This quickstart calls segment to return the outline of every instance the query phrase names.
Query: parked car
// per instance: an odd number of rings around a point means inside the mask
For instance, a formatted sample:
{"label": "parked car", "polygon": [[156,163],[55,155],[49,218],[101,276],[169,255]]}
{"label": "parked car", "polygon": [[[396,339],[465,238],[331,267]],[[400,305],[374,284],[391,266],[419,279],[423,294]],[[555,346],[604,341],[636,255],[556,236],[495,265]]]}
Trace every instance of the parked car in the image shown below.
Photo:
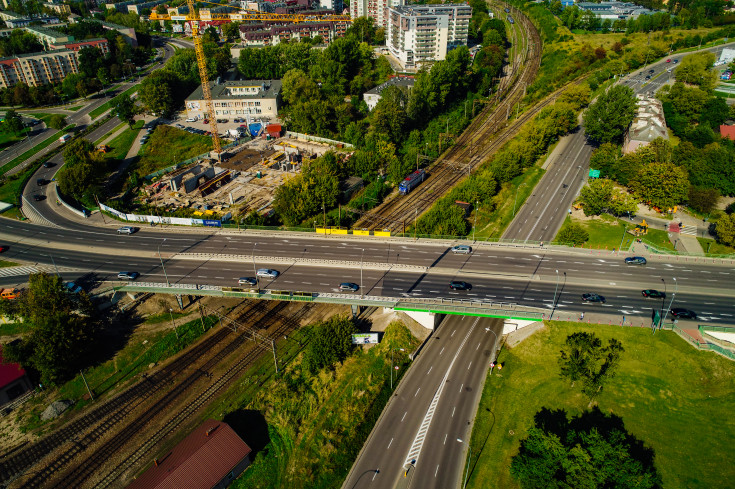
{"label": "parked car", "polygon": [[339,287],[339,291],[344,291],[355,292],[359,290],[359,286],[357,284],[353,283],[341,283]]}
{"label": "parked car", "polygon": [[241,285],[245,285],[256,286],[257,284],[257,279],[253,277],[242,277],[238,279],[238,284]]}
{"label": "parked car", "polygon": [[279,276],[279,272],[277,270],[262,268],[264,269],[258,269],[256,274],[258,277],[269,278],[276,278]]}
{"label": "parked car", "polygon": [[646,298],[661,299],[665,299],[666,295],[665,292],[659,291],[655,289],[645,289],[647,290],[642,290],[642,296]]}
{"label": "parked car", "polygon": [[646,265],[647,261],[644,257],[638,256],[634,256],[632,257],[626,257],[625,259],[625,263],[629,265]]}
{"label": "parked car", "polygon": [[209,124],[209,120],[208,119],[204,119],[202,122],[205,124]]}
{"label": "parked car", "polygon": [[674,318],[679,319],[697,319],[697,316],[695,312],[684,308],[672,308],[669,312]]}
{"label": "parked car", "polygon": [[670,58],[666,60],[666,63],[669,63],[673,60]]}
{"label": "parked car", "polygon": [[137,230],[137,228],[130,226],[123,226],[117,229],[117,234],[130,234],[128,235],[135,233]]}
{"label": "parked car", "polygon": [[68,282],[64,284],[68,292],[73,293],[71,294],[76,294],[82,291],[84,289],[83,288],[72,281]]}
{"label": "parked car", "polygon": [[472,285],[464,281],[450,281],[449,286],[450,290],[470,290],[472,289]]}
{"label": "parked car", "polygon": [[139,273],[134,271],[132,272],[127,271],[129,272],[119,272],[117,276],[118,279],[125,280],[135,280],[138,276],[139,278]]}
{"label": "parked car", "polygon": [[470,254],[472,250],[471,246],[465,245],[456,245],[451,248],[451,252],[455,254]]}
{"label": "parked car", "polygon": [[185,120],[185,122],[195,122],[198,120],[195,118],[190,117]]}
{"label": "parked car", "polygon": [[597,303],[605,303],[606,301],[605,297],[599,295],[595,293],[584,293],[586,294],[582,294],[582,299],[584,302]]}

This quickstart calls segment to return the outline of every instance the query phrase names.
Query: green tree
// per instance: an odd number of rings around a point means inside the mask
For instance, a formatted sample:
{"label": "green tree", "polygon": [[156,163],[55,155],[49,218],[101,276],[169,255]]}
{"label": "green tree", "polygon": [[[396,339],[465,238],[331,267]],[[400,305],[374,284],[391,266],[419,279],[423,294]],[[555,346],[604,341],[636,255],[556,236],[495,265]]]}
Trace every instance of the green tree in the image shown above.
{"label": "green tree", "polygon": [[597,396],[606,381],[614,377],[620,356],[624,351],[621,343],[613,338],[608,340],[608,346],[603,346],[602,342],[594,333],[578,332],[568,336],[559,358],[560,375],[570,381],[572,386],[578,381],[583,381],[583,391],[591,401]]}
{"label": "green tree", "polygon": [[91,351],[97,323],[94,314],[95,310],[87,294],[83,291],[73,300],[66,290],[60,277],[43,273],[30,275],[28,288],[16,299],[17,303],[13,315],[30,326],[30,333],[26,334],[20,342],[7,345],[4,350],[7,359],[18,362],[36,372],[44,384],[55,384],[72,377],[88,360],[88,356]]}
{"label": "green tree", "polygon": [[139,112],[134,100],[128,94],[121,94],[111,100],[112,112],[121,120],[127,123],[131,129],[135,123],[135,117]]}
{"label": "green tree", "polygon": [[565,411],[544,408],[534,416],[535,423],[528,431],[528,436],[521,441],[518,454],[513,457],[510,468],[511,473],[523,489],[573,488],[648,489],[661,489],[662,482],[654,464],[654,452],[626,430],[621,418],[612,414],[604,414],[597,408],[570,419]]}
{"label": "green tree", "polygon": [[705,52],[703,53],[696,53],[685,56],[675,71],[675,75],[676,81],[691,84],[698,85],[705,90],[710,90],[717,84],[717,74],[709,68],[713,66],[715,59],[715,53]]}
{"label": "green tree", "polygon": [[585,131],[592,140],[602,143],[620,142],[625,131],[633,120],[636,112],[636,100],[632,89],[624,85],[615,85],[607,91],[599,96],[595,102],[590,105],[584,116]]}
{"label": "green tree", "polygon": [[712,188],[706,188],[696,187],[692,185],[689,189],[688,198],[688,204],[690,207],[703,214],[709,214],[715,207],[721,195],[718,189]]}
{"label": "green tree", "polygon": [[561,229],[556,238],[556,241],[562,243],[572,243],[576,246],[579,246],[586,242],[589,238],[589,234],[580,224],[572,222],[572,223],[567,224]]}
{"label": "green tree", "polygon": [[592,179],[581,189],[578,201],[582,204],[584,212],[586,216],[596,215],[600,215],[603,211],[609,207],[613,193],[613,181],[606,179]]}
{"label": "green tree", "polygon": [[3,130],[17,135],[18,133],[22,132],[25,127],[20,115],[13,109],[9,109],[5,115],[5,119],[2,125]]}
{"label": "green tree", "polygon": [[101,182],[101,178],[105,168],[102,155],[96,151],[92,143],[84,139],[76,139],[66,146],[63,153],[65,165],[57,174],[57,180],[59,188],[63,194],[79,199],[92,192],[96,192]]}
{"label": "green tree", "polygon": [[175,74],[166,70],[157,70],[143,80],[139,92],[140,98],[146,110],[151,113],[156,113],[165,117],[174,113],[177,107],[177,103],[178,99],[176,93],[180,86],[180,81]]}
{"label": "green tree", "polygon": [[65,116],[58,114],[53,114],[49,119],[48,125],[52,128],[59,130],[63,129],[67,125]]}
{"label": "green tree", "polygon": [[630,187],[643,201],[661,209],[669,209],[686,201],[688,195],[689,181],[686,169],[675,165],[670,162],[653,162],[641,168],[633,181],[629,182]]}
{"label": "green tree", "polygon": [[343,362],[353,348],[351,335],[358,332],[352,320],[346,316],[335,316],[326,321],[318,323],[314,326],[312,338],[308,345],[304,354],[304,366],[313,374],[324,368],[333,368],[337,362]]}
{"label": "green tree", "polygon": [[725,214],[715,221],[714,233],[718,242],[730,246],[735,246],[735,214]]}

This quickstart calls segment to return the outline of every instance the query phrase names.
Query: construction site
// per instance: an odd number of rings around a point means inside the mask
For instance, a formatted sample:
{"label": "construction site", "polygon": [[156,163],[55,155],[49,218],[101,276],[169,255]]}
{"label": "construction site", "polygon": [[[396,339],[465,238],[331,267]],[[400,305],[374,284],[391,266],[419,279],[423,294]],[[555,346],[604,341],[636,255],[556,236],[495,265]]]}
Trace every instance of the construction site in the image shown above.
{"label": "construction site", "polygon": [[136,203],[160,208],[162,214],[171,214],[183,209],[192,209],[188,214],[197,217],[217,219],[229,215],[234,218],[255,212],[269,216],[276,189],[300,171],[303,163],[323,155],[333,147],[327,144],[288,137],[276,137],[272,132],[230,148],[223,152],[219,161],[215,159],[201,159],[160,176],[158,180],[144,187]]}

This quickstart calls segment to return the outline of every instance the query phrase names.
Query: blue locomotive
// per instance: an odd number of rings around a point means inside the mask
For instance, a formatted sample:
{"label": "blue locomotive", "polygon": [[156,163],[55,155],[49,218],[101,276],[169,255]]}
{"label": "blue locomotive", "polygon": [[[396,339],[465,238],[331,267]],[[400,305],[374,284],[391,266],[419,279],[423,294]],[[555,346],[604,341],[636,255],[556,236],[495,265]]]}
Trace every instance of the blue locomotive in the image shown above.
{"label": "blue locomotive", "polygon": [[425,170],[421,169],[413,172],[404,179],[399,185],[399,192],[404,195],[408,193],[424,180],[425,176]]}

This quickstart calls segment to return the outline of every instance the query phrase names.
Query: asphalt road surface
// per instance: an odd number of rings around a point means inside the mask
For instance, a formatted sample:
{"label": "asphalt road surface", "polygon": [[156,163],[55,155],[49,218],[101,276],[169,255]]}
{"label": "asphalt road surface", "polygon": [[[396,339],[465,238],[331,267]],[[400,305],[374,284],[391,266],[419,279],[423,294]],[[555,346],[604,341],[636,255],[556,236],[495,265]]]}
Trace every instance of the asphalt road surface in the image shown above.
{"label": "asphalt road surface", "polygon": [[469,440],[471,424],[490,362],[494,360],[498,337],[502,332],[502,320],[462,316],[447,316],[441,323],[396,390],[342,487],[348,489],[408,487],[427,489],[456,487],[462,476],[461,472]]}

